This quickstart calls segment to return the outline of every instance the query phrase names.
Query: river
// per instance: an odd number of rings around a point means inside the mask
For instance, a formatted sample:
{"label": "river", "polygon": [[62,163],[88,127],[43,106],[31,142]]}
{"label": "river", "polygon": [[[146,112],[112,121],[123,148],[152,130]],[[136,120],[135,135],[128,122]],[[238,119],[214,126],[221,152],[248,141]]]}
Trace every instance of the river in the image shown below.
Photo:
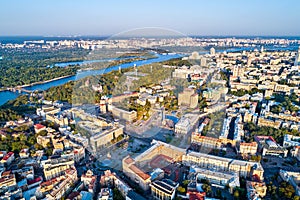
{"label": "river", "polygon": [[[134,63],[137,67],[143,65],[160,62],[170,60],[170,59],[182,57],[184,55],[176,54],[155,54],[156,57],[151,59],[136,61],[131,62],[118,65],[109,67],[104,69],[96,70],[84,70],[77,73],[76,75],[56,80],[44,83],[31,86],[25,87],[25,89],[33,91],[36,90],[46,90],[52,87],[61,85],[67,83],[68,81],[72,81],[80,79],[88,76],[104,74],[110,72],[114,70],[129,68],[134,66]],[[0,105],[2,105],[7,102],[7,101],[12,100],[24,93],[19,93],[8,91],[1,91],[0,94]],[[76,62],[77,63],[71,62],[60,63],[54,64],[54,65],[62,67],[63,66],[72,65],[77,64],[75,65],[80,65],[93,62],[102,62],[102,60],[90,60],[92,61],[88,61]]]}
{"label": "river", "polygon": [[[138,66],[165,61],[175,58],[177,58],[184,56],[180,54],[154,54],[158,57],[145,60],[135,61],[119,65],[109,67],[104,69],[98,70],[91,70],[78,72],[76,75],[65,78],[44,83],[32,86],[27,87],[25,88],[32,91],[35,90],[46,90],[54,86],[58,86],[67,83],[68,81],[72,81],[80,79],[89,76],[103,74],[110,72],[114,70],[118,70],[120,66],[123,69],[131,67],[135,64]],[[8,91],[2,91],[0,94],[0,105],[2,105],[6,102],[16,98],[23,93],[16,93]],[[295,51],[298,49],[298,45],[286,46],[279,46],[271,45],[269,46],[264,46],[266,50],[272,51],[277,50],[284,50]],[[91,60],[89,61],[73,62],[57,63],[53,65],[63,67],[69,65],[80,65],[88,63],[99,62],[103,62],[103,60]],[[234,52],[246,50],[247,51],[256,49],[259,47],[236,47],[234,48],[228,48],[225,50],[217,50],[217,52],[221,52],[225,51],[230,52]],[[209,52],[200,52],[201,54]]]}

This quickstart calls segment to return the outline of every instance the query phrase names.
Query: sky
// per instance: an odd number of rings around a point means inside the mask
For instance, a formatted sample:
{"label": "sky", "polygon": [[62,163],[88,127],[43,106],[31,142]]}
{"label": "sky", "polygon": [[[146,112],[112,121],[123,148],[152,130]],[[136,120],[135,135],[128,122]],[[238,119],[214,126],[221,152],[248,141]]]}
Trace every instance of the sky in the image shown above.
{"label": "sky", "polygon": [[300,0],[253,0],[249,1],[243,0],[25,0],[8,0],[1,1],[0,24],[0,36],[29,35],[58,36],[91,35],[107,36],[134,29],[146,27],[158,27],[177,31],[187,35],[233,35],[282,36],[300,36]]}

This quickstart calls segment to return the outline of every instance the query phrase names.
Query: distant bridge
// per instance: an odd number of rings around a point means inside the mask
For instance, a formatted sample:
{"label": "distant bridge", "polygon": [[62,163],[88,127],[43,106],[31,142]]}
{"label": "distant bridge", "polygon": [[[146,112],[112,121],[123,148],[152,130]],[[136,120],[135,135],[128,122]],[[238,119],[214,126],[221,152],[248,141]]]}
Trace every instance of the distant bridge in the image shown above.
{"label": "distant bridge", "polygon": [[13,92],[17,92],[22,93],[20,92],[30,93],[35,92],[21,87],[16,87],[14,88],[6,88],[10,91]]}

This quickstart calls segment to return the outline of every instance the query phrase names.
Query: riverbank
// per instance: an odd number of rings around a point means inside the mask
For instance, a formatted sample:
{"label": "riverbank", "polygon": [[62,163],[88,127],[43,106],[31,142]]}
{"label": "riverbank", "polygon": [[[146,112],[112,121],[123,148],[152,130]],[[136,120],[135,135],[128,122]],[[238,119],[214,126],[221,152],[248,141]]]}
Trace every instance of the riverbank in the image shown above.
{"label": "riverbank", "polygon": [[21,85],[13,87],[0,88],[0,92],[5,91],[11,91],[13,89],[23,88],[30,87],[37,85],[45,84],[51,82],[66,78],[71,77],[77,74],[71,74],[73,75],[68,75],[55,78],[43,81],[36,82],[24,85]]}
{"label": "riverbank", "polygon": [[[135,67],[142,66],[148,64],[166,61],[171,59],[183,57],[182,56],[181,54],[165,54],[167,55],[159,54],[155,54],[155,58],[151,58],[149,59],[130,62],[128,62],[118,65],[108,67],[103,69],[87,70],[82,69],[81,71],[78,71],[78,73],[74,75],[64,76],[49,80],[45,81],[38,82],[30,84],[19,86],[21,89],[21,87],[29,91],[42,90],[46,90],[52,87],[62,85],[70,81],[75,81],[83,78],[89,76],[104,74],[108,73],[108,72],[121,69],[125,69],[130,67],[137,66]],[[22,93],[12,92],[8,90],[4,91],[0,91],[0,105],[2,105],[8,101],[14,99],[19,96],[26,93]],[[66,64],[70,64],[68,63],[63,63]]]}

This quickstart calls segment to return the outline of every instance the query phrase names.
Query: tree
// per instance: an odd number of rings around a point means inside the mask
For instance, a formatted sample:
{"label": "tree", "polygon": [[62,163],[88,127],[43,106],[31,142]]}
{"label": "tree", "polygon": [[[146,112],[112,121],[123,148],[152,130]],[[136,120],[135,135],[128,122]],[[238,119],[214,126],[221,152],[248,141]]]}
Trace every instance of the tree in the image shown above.
{"label": "tree", "polygon": [[238,190],[235,190],[234,193],[234,197],[235,199],[239,199],[240,195]]}
{"label": "tree", "polygon": [[113,191],[113,199],[116,200],[125,200],[125,199],[122,195],[120,191],[116,188],[114,188]]}
{"label": "tree", "polygon": [[187,191],[186,190],[184,187],[180,186],[177,188],[178,192],[179,192],[183,194]]}
{"label": "tree", "polygon": [[34,143],[34,148],[37,150],[43,150],[43,146],[37,143],[35,145]]}
{"label": "tree", "polygon": [[184,180],[182,183],[184,187],[188,187],[187,186],[190,182],[190,180]]}
{"label": "tree", "polygon": [[294,196],[293,200],[300,200],[300,196]]}
{"label": "tree", "polygon": [[278,192],[279,190],[279,196],[284,197],[290,199],[292,199],[295,193],[295,190],[292,185],[287,182],[283,181],[280,185]]}

